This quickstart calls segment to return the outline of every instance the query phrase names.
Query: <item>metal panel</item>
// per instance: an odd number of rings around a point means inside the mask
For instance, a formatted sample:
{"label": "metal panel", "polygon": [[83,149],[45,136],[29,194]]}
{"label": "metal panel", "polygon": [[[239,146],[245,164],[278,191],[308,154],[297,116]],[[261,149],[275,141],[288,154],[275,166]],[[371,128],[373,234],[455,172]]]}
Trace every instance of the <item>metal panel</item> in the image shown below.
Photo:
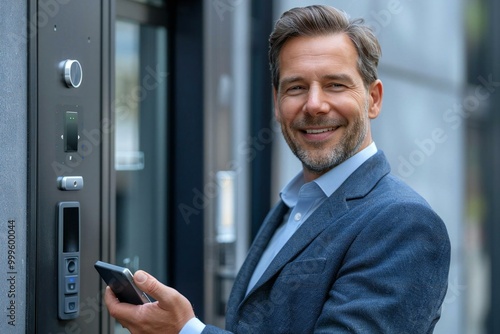
{"label": "metal panel", "polygon": [[[104,180],[100,168],[109,160],[102,157],[103,141],[109,133],[111,123],[104,118],[101,93],[103,87],[101,2],[97,0],[82,1],[38,1],[35,18],[38,24],[37,38],[38,50],[37,64],[31,64],[37,72],[36,95],[38,105],[35,113],[37,137],[29,139],[37,142],[37,159],[33,168],[37,168],[37,179],[31,191],[36,191],[36,226],[31,245],[35,247],[36,261],[35,304],[36,314],[29,313],[38,333],[68,332],[98,333],[100,328],[100,300],[102,292],[100,279],[92,266],[101,255],[100,241],[103,217],[108,208],[102,206],[101,186]],[[56,205],[63,201],[76,201],[80,203],[81,227],[80,268],[80,316],[73,320],[58,320],[58,284],[57,279],[58,257],[57,252]],[[78,88],[71,88],[64,82],[61,64],[66,59],[76,59],[81,63],[84,79]],[[65,117],[67,111],[78,112],[78,149],[74,152],[64,147]],[[75,192],[58,189],[57,179],[61,176],[80,176],[83,180],[83,187]]]}

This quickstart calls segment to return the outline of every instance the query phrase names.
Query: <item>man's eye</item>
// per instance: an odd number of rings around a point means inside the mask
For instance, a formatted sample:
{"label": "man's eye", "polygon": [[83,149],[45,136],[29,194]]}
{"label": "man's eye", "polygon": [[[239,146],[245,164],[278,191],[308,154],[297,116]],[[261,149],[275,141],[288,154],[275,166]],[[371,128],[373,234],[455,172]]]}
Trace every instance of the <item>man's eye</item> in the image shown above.
{"label": "man's eye", "polygon": [[330,87],[334,88],[335,89],[341,88],[345,87],[345,85],[338,83],[333,83],[329,85],[331,86]]}
{"label": "man's eye", "polygon": [[301,86],[292,86],[286,90],[291,93],[296,93],[302,91],[304,88]]}

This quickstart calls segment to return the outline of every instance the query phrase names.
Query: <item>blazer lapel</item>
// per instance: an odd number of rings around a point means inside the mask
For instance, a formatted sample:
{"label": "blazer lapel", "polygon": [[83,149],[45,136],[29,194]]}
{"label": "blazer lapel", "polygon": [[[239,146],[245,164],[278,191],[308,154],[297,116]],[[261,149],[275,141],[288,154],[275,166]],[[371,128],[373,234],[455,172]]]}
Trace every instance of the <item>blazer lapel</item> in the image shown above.
{"label": "blazer lapel", "polygon": [[342,199],[339,198],[332,201],[327,200],[319,207],[315,213],[306,220],[292,236],[278,253],[262,276],[249,293],[248,296],[249,296],[279,271],[288,263],[292,261],[294,257],[310,244],[310,242],[328,226],[334,221],[347,212],[347,207]]}
{"label": "blazer lapel", "polygon": [[234,283],[228,302],[226,317],[226,323],[230,324],[236,314],[236,310],[245,296],[248,285],[254,270],[258,263],[262,254],[277,228],[282,222],[285,214],[289,209],[281,200],[269,213],[262,225],[261,229],[257,235],[249,250],[247,257],[239,271]]}
{"label": "blazer lapel", "polygon": [[[247,296],[249,296],[272,277],[304,249],[326,228],[337,221],[350,210],[348,204],[349,199],[365,197],[382,177],[390,172],[390,168],[385,157],[380,150],[376,155],[369,159],[362,165],[327,199],[317,209],[301,226],[292,236],[288,242],[283,247],[270,264],[268,268]],[[262,250],[257,257],[256,261],[257,263],[263,250]],[[250,277],[256,264],[255,264],[249,274]]]}

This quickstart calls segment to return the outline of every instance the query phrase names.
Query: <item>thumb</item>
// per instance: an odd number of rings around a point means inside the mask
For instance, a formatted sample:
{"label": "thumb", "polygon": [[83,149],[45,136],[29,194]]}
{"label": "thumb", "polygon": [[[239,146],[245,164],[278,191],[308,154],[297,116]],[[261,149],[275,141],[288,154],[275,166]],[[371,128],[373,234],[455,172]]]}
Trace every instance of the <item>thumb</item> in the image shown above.
{"label": "thumb", "polygon": [[188,299],[174,289],[167,286],[161,283],[153,276],[139,269],[134,275],[134,281],[139,289],[140,289],[152,297],[157,300],[157,306],[164,311],[167,316],[166,317],[172,324],[176,324],[176,332],[178,333],[189,320],[195,316],[192,306]]}
{"label": "thumb", "polygon": [[142,270],[138,270],[133,277],[134,281],[138,288],[155,299],[159,301],[165,300],[169,292],[169,288],[160,282],[153,276],[146,272]]}
{"label": "thumb", "polygon": [[138,270],[134,275],[134,281],[139,289],[156,299],[160,308],[171,312],[173,307],[178,318],[183,320],[179,322],[183,325],[195,315],[191,304],[188,299],[181,294],[176,290],[161,283],[156,278],[144,271]]}
{"label": "thumb", "polygon": [[145,272],[141,270],[139,270],[134,274],[133,278],[136,285],[141,285],[145,283],[147,281],[148,277],[149,276],[153,277],[152,276]]}

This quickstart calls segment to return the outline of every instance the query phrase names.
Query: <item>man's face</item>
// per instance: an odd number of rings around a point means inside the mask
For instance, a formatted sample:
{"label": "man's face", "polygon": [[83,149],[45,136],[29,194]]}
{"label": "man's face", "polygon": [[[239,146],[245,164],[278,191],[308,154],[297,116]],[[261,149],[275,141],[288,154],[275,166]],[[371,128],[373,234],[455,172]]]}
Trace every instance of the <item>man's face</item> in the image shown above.
{"label": "man's face", "polygon": [[274,92],[275,112],[276,119],[280,122],[285,139],[293,152],[302,162],[306,179],[309,181],[318,177],[369,145],[372,141],[369,120],[378,116],[382,98],[382,84],[378,79],[367,90],[357,68],[358,55],[352,41],[343,33],[322,36],[310,37],[296,37],[286,42],[281,51],[279,59],[280,69],[280,77],[278,90]]}

